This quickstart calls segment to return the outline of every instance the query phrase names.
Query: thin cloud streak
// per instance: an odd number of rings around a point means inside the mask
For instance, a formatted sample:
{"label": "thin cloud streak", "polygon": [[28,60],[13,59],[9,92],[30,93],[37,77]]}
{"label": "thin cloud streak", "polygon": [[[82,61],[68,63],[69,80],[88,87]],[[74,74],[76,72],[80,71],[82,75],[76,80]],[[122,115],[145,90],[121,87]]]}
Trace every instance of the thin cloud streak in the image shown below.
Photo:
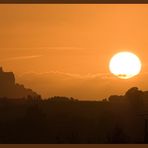
{"label": "thin cloud streak", "polygon": [[7,61],[20,60],[26,60],[31,59],[38,58],[44,55],[33,55],[31,56],[24,56],[12,57],[5,59],[1,59],[1,61]]}
{"label": "thin cloud streak", "polygon": [[98,78],[105,79],[110,79],[113,77],[108,73],[100,73],[92,74],[90,73],[83,75],[78,74],[74,73],[70,73],[58,71],[52,71],[41,73],[39,73],[32,71],[28,72],[27,72],[21,75],[20,77],[22,77],[28,75],[44,76],[46,75],[47,76],[51,74],[62,75],[67,77],[68,78],[84,79],[94,79],[100,77]]}

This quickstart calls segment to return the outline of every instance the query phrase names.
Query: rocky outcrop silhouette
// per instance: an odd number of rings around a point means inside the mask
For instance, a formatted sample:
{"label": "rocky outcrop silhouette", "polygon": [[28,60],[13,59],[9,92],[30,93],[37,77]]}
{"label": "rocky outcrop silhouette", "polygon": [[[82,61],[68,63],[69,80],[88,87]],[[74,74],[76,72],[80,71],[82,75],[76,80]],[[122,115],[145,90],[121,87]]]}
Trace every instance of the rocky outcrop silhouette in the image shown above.
{"label": "rocky outcrop silhouette", "polygon": [[15,80],[15,76],[13,72],[4,72],[1,66],[0,69],[0,98],[4,98],[2,97],[9,98],[28,98],[28,96],[31,97],[35,98],[39,98],[41,96],[39,95],[35,92],[30,89],[25,88],[24,86],[16,83]]}

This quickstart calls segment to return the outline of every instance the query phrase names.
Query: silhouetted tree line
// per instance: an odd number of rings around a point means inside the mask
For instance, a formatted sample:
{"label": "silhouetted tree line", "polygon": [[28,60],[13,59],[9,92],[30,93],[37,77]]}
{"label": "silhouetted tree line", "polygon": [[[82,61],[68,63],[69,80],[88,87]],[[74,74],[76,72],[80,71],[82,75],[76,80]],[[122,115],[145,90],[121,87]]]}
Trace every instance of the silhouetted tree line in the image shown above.
{"label": "silhouetted tree line", "polygon": [[72,101],[78,101],[78,99],[74,99],[73,97],[67,98],[69,97],[59,96],[56,96],[48,98],[48,101],[60,102],[64,102],[69,101],[67,102]]}
{"label": "silhouetted tree line", "polygon": [[79,143],[148,143],[147,119],[148,115],[147,113],[148,109],[148,91],[140,91],[137,87],[133,87],[126,92],[123,96],[112,95],[108,99],[104,99],[101,101],[80,101],[76,99],[72,98],[56,96],[44,100],[39,96],[34,97],[29,95],[27,98],[11,98],[11,99],[4,97],[0,97],[0,143],[74,143],[72,144]]}

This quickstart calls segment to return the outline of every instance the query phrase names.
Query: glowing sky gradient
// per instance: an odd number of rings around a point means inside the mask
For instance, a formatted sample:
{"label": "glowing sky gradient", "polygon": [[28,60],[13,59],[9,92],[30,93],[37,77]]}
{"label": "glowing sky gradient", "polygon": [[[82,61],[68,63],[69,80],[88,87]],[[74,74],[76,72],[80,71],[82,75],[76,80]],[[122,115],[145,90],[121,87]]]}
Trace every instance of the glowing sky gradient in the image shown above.
{"label": "glowing sky gradient", "polygon": [[[1,3],[0,8],[0,65],[2,65],[6,71],[11,71],[15,72],[18,81],[37,91],[46,97],[56,95],[72,96],[81,99],[94,99],[103,98],[115,93],[116,94],[121,94],[126,91],[129,87],[138,86],[142,89],[148,89],[148,87],[145,81],[147,81],[148,63],[148,18],[148,5],[122,5],[114,4],[78,5],[50,4],[42,5],[37,4],[9,5],[2,5]],[[108,66],[110,58],[116,53],[124,50],[127,50],[135,53],[142,60],[142,71],[138,76],[127,81],[115,78],[110,74]]]}

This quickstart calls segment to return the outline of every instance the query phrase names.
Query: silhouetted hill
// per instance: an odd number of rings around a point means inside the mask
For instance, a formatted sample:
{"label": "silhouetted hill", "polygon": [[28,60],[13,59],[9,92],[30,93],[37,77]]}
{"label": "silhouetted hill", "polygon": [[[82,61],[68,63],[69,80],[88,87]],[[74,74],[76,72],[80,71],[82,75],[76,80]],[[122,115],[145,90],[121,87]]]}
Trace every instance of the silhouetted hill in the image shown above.
{"label": "silhouetted hill", "polygon": [[25,88],[24,86],[16,83],[15,81],[15,77],[13,73],[14,72],[4,72],[1,66],[0,71],[0,98],[4,97],[9,98],[27,98],[28,96],[33,97],[38,97],[36,98],[41,97],[38,94],[30,89]]}
{"label": "silhouetted hill", "polygon": [[40,99],[39,95],[30,89],[26,89],[23,85],[17,84],[15,82],[15,78],[13,72],[4,72],[1,67],[0,72],[0,97],[1,95],[0,104],[0,143],[22,143],[27,144],[32,143],[36,144],[37,143],[75,143],[73,144],[82,143],[148,143],[148,91],[142,91],[135,87],[130,88],[124,95],[112,95],[108,98],[101,101],[81,101],[74,98],[70,98],[63,96],[55,96],[44,100]]}

